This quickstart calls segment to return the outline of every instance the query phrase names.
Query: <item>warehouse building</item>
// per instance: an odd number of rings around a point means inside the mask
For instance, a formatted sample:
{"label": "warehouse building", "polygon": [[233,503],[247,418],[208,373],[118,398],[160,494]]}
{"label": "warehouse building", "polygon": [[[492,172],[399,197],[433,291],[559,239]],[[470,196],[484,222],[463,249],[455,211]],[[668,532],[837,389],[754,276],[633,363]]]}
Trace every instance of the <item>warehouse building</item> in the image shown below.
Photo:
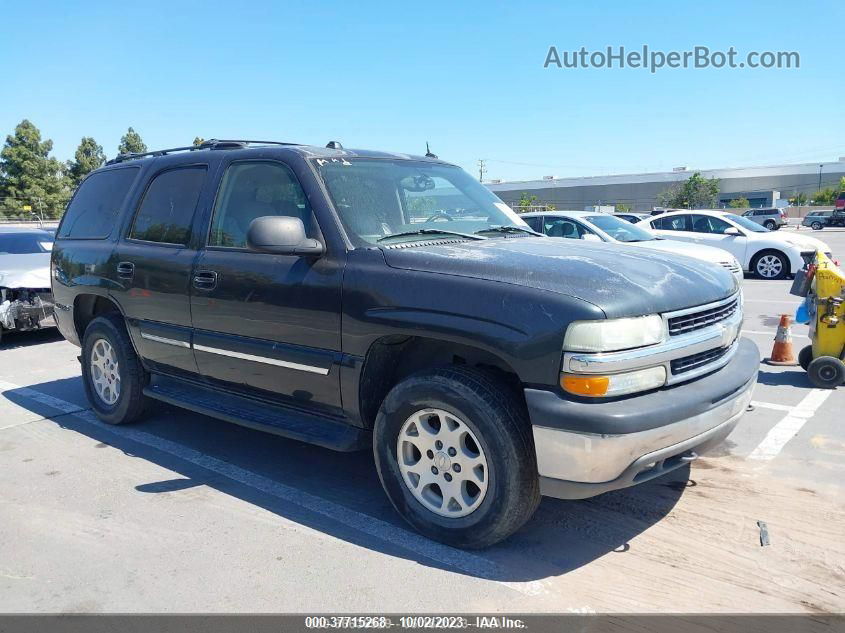
{"label": "warehouse building", "polygon": [[657,195],[675,185],[689,178],[694,171],[699,171],[703,177],[720,179],[719,206],[727,207],[733,199],[746,198],[753,207],[780,206],[799,192],[809,196],[826,187],[836,187],[845,175],[845,156],[835,162],[795,164],[759,167],[695,170],[682,167],[666,172],[568,178],[547,177],[540,180],[507,182],[491,181],[486,185],[509,205],[515,205],[524,194],[537,196],[536,204],[552,204],[558,209],[581,209],[598,205],[612,205],[625,204],[633,210],[647,212],[658,206]]}

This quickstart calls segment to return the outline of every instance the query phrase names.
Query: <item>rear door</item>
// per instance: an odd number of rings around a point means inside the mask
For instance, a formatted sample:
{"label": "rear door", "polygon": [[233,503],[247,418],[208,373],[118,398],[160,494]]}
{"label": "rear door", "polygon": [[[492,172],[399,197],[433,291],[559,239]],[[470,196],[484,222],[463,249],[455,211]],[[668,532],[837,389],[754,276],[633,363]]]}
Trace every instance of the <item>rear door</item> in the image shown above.
{"label": "rear door", "polygon": [[207,180],[208,164],[193,164],[159,170],[153,175],[141,197],[125,235],[118,241],[113,258],[115,284],[111,293],[123,309],[134,344],[144,360],[153,369],[164,372],[196,374],[197,369],[190,346],[191,323],[190,306],[190,281],[193,264],[197,254],[194,218]]}
{"label": "rear door", "polygon": [[210,229],[192,275],[192,306],[194,351],[199,371],[209,381],[234,391],[281,401],[285,404],[332,409],[340,408],[339,382],[341,285],[345,253],[328,252],[319,258],[258,253],[247,248],[246,235],[250,222],[257,217],[276,215],[300,217],[309,236],[324,241],[308,200],[292,167],[280,160],[226,160],[212,213]]}

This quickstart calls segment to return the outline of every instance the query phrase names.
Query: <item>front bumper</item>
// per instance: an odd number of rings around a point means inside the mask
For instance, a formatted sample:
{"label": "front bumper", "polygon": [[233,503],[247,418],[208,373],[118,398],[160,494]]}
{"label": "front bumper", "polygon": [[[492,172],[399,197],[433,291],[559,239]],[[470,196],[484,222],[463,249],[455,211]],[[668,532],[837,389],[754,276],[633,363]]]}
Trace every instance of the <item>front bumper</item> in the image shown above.
{"label": "front bumper", "polygon": [[605,402],[578,402],[567,400],[550,391],[526,389],[525,393],[532,424],[542,493],[548,496],[572,499],[589,497],[649,480],[681,467],[720,442],[733,430],[750,402],[759,364],[759,352],[752,342],[740,338],[737,351],[728,364],[717,371],[692,381],[642,395]]}

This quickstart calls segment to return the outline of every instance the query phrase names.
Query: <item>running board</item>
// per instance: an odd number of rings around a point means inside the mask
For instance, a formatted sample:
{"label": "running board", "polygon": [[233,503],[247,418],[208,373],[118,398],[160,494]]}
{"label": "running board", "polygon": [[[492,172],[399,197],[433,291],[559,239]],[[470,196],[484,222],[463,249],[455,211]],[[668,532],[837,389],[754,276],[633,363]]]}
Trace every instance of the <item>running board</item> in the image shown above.
{"label": "running board", "polygon": [[160,401],[229,422],[335,450],[347,452],[370,448],[372,440],[369,431],[330,418],[294,410],[177,379],[158,375],[152,377],[150,385],[143,390],[144,395]]}

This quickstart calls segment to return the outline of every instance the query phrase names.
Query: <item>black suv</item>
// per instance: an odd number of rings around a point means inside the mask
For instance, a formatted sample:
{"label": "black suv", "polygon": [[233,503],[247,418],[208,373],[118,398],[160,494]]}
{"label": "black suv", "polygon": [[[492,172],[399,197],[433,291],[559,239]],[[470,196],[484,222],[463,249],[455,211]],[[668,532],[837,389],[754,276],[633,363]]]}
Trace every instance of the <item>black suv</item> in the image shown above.
{"label": "black suv", "polygon": [[65,338],[82,347],[82,372],[89,402],[102,421],[117,424],[138,420],[150,400],[159,400],[233,422],[338,450],[372,448],[383,487],[398,512],[424,534],[459,547],[484,547],[505,538],[529,518],[544,494],[564,498],[583,498],[646,481],[685,464],[729,434],[747,407],[758,372],[758,350],[741,337],[742,294],[729,270],[697,260],[610,244],[556,240],[537,235],[508,206],[459,168],[433,157],[275,143],[212,141],[201,146],[119,157],[90,175],[79,187],[60,225],[51,261],[58,324]]}

